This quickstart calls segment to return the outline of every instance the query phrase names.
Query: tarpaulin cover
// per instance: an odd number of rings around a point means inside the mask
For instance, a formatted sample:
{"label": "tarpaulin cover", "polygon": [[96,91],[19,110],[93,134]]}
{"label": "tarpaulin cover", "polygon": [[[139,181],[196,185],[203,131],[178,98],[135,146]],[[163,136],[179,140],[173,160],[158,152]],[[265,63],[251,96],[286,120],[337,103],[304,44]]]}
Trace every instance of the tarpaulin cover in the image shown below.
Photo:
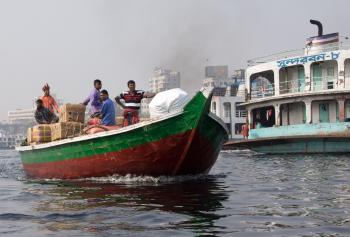
{"label": "tarpaulin cover", "polygon": [[155,118],[160,117],[172,112],[181,110],[188,103],[190,99],[187,93],[181,89],[180,88],[176,88],[170,90],[164,91],[157,94],[152,100],[149,105],[149,109],[150,115],[151,118]]}

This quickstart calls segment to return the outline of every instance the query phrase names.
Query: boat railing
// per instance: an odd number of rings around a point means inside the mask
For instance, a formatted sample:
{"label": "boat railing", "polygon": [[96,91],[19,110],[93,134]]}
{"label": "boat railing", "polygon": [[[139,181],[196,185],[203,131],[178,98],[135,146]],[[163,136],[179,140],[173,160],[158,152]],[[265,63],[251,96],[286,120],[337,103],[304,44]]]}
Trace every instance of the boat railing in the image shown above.
{"label": "boat railing", "polygon": [[[285,94],[296,93],[309,91],[324,91],[337,89],[336,88],[338,81],[334,76],[329,76],[324,78],[320,77],[313,77],[311,83],[307,83],[302,79],[282,81],[279,82],[279,95]],[[269,86],[265,87],[261,86],[256,88],[252,88],[250,95],[250,100],[258,99],[268,97],[275,96],[274,89],[274,84],[270,84]],[[310,89],[310,84],[312,85]]]}
{"label": "boat railing", "polygon": [[310,48],[308,47],[299,49],[295,49],[281,52],[268,55],[261,57],[254,58],[247,61],[248,66],[252,66],[264,63],[278,60],[286,58],[290,58],[295,56],[308,55],[314,54],[322,52],[325,52],[337,50],[345,50],[350,49],[350,45],[349,44],[345,44],[341,42],[337,44],[332,44],[324,46],[321,48],[312,47]]}
{"label": "boat railing", "polygon": [[301,79],[297,79],[299,80],[294,80],[280,81],[279,86],[279,92],[280,94],[284,94],[300,92],[304,92],[305,88],[305,80]]}
{"label": "boat railing", "polygon": [[264,86],[260,86],[257,88],[251,89],[251,95],[250,93],[251,99],[255,99],[267,97],[274,96],[274,84],[269,84],[269,86],[265,87]]}
{"label": "boat railing", "polygon": [[[283,81],[279,83],[279,92],[280,94],[284,94],[300,92],[304,92],[305,90],[305,80],[303,79],[298,79],[300,80],[295,80]],[[314,77],[311,83],[311,91],[331,90],[336,88],[337,80],[336,78],[332,77],[327,77],[324,79],[320,77]]]}
{"label": "boat railing", "polygon": [[319,80],[316,78],[314,78],[311,84],[312,86],[311,90],[314,91],[332,90],[336,88],[337,81],[338,80],[333,77],[329,78],[326,78],[326,80]]}

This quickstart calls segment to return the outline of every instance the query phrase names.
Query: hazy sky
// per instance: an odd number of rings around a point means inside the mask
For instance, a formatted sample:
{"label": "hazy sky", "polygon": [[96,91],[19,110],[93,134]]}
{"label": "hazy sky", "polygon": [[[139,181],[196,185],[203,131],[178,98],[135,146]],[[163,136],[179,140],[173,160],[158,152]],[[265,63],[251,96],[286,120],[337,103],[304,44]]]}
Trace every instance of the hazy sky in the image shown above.
{"label": "hazy sky", "polygon": [[103,87],[108,90],[113,97],[126,88],[126,82],[131,79],[136,80],[138,88],[148,89],[148,79],[152,74],[154,67],[159,66],[176,70],[181,73],[181,84],[186,91],[193,92],[199,88],[204,77],[204,65],[229,65],[230,70],[244,68],[248,59],[290,49],[303,48],[306,37],[316,35],[317,28],[309,23],[310,18],[323,21],[324,33],[340,32],[340,35],[350,36],[350,0],[295,0],[291,1],[269,0],[111,0],[0,0],[0,63],[1,97],[0,120],[7,119],[7,111],[19,108],[31,108],[32,98],[41,94],[42,85],[46,82],[50,84],[51,90],[66,102],[75,103],[82,102],[92,88],[92,81],[99,77],[103,82]]}

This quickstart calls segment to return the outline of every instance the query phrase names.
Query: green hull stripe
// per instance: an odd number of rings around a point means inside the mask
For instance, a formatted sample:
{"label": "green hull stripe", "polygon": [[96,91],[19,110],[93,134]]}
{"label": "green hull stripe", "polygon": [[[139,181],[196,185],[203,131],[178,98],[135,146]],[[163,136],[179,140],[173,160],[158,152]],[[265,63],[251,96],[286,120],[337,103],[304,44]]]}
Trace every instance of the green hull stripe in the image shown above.
{"label": "green hull stripe", "polygon": [[[114,152],[144,144],[160,140],[169,136],[179,134],[195,128],[198,126],[199,131],[210,140],[212,138],[221,137],[210,133],[217,129],[204,129],[208,126],[220,126],[206,116],[202,116],[201,111],[203,113],[207,113],[205,106],[207,107],[210,103],[206,103],[207,100],[201,92],[198,92],[185,108],[182,114],[172,118],[153,124],[148,125],[128,132],[118,134],[91,140],[82,141],[60,145],[48,148],[26,151],[22,151],[21,154],[22,162],[26,164],[61,161],[73,158],[81,158],[110,152]],[[213,141],[213,144],[217,144],[217,141]]]}

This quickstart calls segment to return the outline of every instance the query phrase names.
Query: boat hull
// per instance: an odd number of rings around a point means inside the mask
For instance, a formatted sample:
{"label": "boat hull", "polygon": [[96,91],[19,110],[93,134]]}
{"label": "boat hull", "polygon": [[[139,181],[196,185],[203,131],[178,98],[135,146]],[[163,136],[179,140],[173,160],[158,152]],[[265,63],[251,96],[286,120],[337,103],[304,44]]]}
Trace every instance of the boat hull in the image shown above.
{"label": "boat hull", "polygon": [[24,150],[20,151],[24,171],[28,176],[36,178],[48,178],[69,179],[106,176],[117,174],[151,175],[155,176],[164,175],[176,175],[208,173],[215,162],[222,145],[227,138],[227,133],[223,125],[208,115],[208,100],[201,94],[197,94],[181,114],[164,120],[115,134],[107,132],[102,136],[45,147]]}
{"label": "boat hull", "polygon": [[297,137],[270,138],[266,138],[250,140],[233,142],[229,142],[224,145],[223,149],[249,149],[256,152],[267,154],[294,154],[301,153],[305,154],[324,153],[350,153],[350,137],[336,136],[303,136]]}

